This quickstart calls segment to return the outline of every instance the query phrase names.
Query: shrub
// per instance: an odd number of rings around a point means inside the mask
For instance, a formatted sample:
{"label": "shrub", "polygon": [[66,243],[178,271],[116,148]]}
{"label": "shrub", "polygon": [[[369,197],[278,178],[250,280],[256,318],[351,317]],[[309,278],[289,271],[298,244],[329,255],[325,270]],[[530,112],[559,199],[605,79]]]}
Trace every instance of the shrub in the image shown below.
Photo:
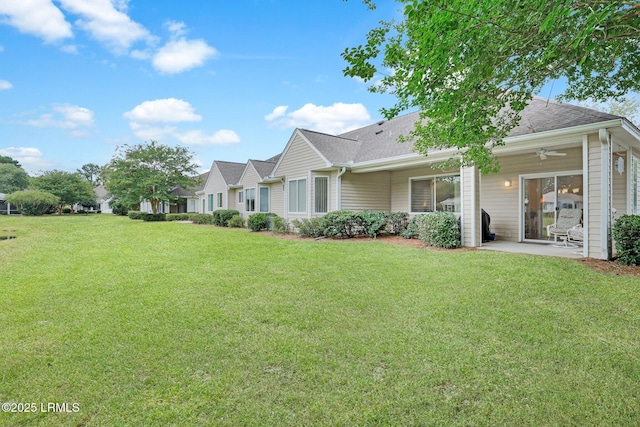
{"label": "shrub", "polygon": [[49,212],[57,206],[59,202],[59,197],[47,192],[38,190],[25,190],[15,192],[6,196],[6,202],[17,207],[24,215],[42,215]]}
{"label": "shrub", "polygon": [[303,237],[311,237],[315,238],[320,237],[324,235],[324,223],[323,218],[316,217],[311,219],[297,219],[293,220],[294,227],[298,230],[298,234]]}
{"label": "shrub", "polygon": [[116,215],[121,215],[125,216],[129,213],[129,208],[123,203],[119,201],[112,201],[108,203],[112,210],[112,213]]}
{"label": "shrub", "polygon": [[209,225],[214,224],[214,216],[209,214],[195,213],[191,213],[188,218],[195,224],[205,224]]}
{"label": "shrub", "polygon": [[174,213],[170,214],[166,214],[166,220],[169,221],[186,221],[190,219],[189,214],[185,213]]}
{"label": "shrub", "polygon": [[245,222],[243,218],[239,215],[235,215],[228,221],[227,226],[231,228],[243,228],[245,224]]}
{"label": "shrub", "polygon": [[458,220],[454,214],[449,212],[435,212],[428,214],[419,216],[420,218],[416,221],[418,230],[418,238],[423,241],[426,245],[450,249],[461,247],[461,240],[460,229]]}
{"label": "shrub", "polygon": [[276,216],[275,214],[271,213],[256,213],[248,217],[247,224],[248,228],[253,231],[260,231],[268,229],[269,222],[268,218]]}
{"label": "shrub", "polygon": [[622,264],[634,266],[640,265],[640,215],[621,215],[615,222],[612,230],[615,243],[615,247],[618,254],[616,261]]}
{"label": "shrub", "polygon": [[419,224],[423,221],[426,214],[420,214],[414,216],[409,222],[405,230],[399,234],[406,239],[418,238],[419,230]]}
{"label": "shrub", "polygon": [[235,210],[217,210],[213,212],[213,224],[224,227],[226,227],[228,222],[232,217],[236,215],[240,215],[239,211]]}
{"label": "shrub", "polygon": [[387,228],[386,230],[389,234],[400,235],[407,229],[409,222],[409,214],[405,212],[392,212],[387,214]]}
{"label": "shrub", "polygon": [[142,218],[143,212],[130,210],[132,211],[128,211],[128,217],[133,220],[141,220]]}
{"label": "shrub", "polygon": [[62,213],[65,214],[70,214],[71,212],[71,208],[67,206],[62,209]]}
{"label": "shrub", "polygon": [[146,222],[166,221],[166,214],[162,213],[155,213],[157,214],[151,213],[144,213],[141,215],[141,219]]}
{"label": "shrub", "polygon": [[360,213],[362,220],[362,224],[370,238],[374,238],[380,234],[384,231],[387,225],[387,215],[385,212],[377,211],[365,211]]}
{"label": "shrub", "polygon": [[272,229],[271,231],[277,234],[288,234],[290,231],[290,227],[288,222],[284,219],[276,215],[272,219]]}
{"label": "shrub", "polygon": [[362,213],[348,210],[341,210],[327,213],[326,215],[322,217],[324,232],[323,234],[328,237],[346,237],[350,238],[363,233],[365,229]]}

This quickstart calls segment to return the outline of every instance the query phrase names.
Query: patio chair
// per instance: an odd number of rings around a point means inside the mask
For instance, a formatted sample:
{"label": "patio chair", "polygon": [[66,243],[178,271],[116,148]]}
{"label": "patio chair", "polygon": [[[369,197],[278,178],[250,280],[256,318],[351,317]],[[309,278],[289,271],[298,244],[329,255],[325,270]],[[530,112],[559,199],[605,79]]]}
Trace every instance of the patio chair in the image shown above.
{"label": "patio chair", "polygon": [[567,230],[567,236],[566,241],[567,245],[573,247],[577,247],[583,245],[584,239],[584,230],[581,223]]}
{"label": "patio chair", "polygon": [[573,227],[581,224],[582,218],[582,209],[569,209],[565,208],[559,210],[556,222],[547,226],[547,236],[549,237],[554,236],[554,241],[558,242],[558,238],[564,241],[564,246],[568,246],[568,231]]}

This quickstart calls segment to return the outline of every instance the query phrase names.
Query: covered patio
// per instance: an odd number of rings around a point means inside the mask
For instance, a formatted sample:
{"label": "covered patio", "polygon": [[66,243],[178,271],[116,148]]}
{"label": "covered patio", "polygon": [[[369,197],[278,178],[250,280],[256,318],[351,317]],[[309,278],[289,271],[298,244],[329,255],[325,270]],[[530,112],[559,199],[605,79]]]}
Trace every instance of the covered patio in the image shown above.
{"label": "covered patio", "polygon": [[485,250],[533,255],[548,256],[577,259],[583,258],[583,247],[566,247],[549,243],[518,242],[502,240],[496,240],[484,243],[477,249]]}

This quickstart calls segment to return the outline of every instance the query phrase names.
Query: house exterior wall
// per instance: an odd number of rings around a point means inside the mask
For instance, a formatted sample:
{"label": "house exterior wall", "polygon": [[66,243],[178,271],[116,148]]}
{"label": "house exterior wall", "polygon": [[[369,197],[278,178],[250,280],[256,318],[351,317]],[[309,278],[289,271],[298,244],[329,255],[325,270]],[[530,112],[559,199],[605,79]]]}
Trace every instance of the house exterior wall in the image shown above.
{"label": "house exterior wall", "polygon": [[[304,139],[301,135],[296,134],[283,155],[283,157],[272,175],[285,178],[286,194],[283,195],[284,217],[290,220],[298,218],[307,218],[311,216],[313,211],[312,186],[313,175],[311,171],[327,167],[327,163]],[[293,213],[289,212],[288,199],[289,180],[306,179],[306,212],[297,212]],[[330,186],[331,191],[335,191],[335,186]]]}
{"label": "house exterior wall", "polygon": [[[445,174],[442,170],[434,169],[428,166],[398,170],[390,172],[390,211],[399,212],[410,212],[410,178],[437,176]],[[451,171],[450,174],[458,174],[458,171]]]}
{"label": "house exterior wall", "polygon": [[271,212],[281,217],[284,217],[285,210],[284,201],[284,192],[283,188],[284,186],[282,182],[270,183],[270,195],[271,199],[270,208],[270,212]]}
{"label": "house exterior wall", "polygon": [[[496,239],[511,241],[519,241],[520,213],[520,200],[521,182],[520,177],[524,175],[541,174],[555,174],[567,171],[575,171],[582,170],[582,148],[577,148],[558,150],[568,154],[563,157],[548,157],[544,160],[531,157],[532,153],[499,157],[501,169],[498,173],[481,176],[481,207],[490,215],[492,232],[496,234]],[[511,187],[504,187],[505,180],[511,181]]]}
{"label": "house exterior wall", "polygon": [[341,177],[342,181],[341,187],[342,209],[360,211],[368,210],[391,211],[391,173],[387,171],[357,174],[348,171]]}
{"label": "house exterior wall", "polygon": [[[244,196],[242,206],[239,210],[242,215],[245,219],[249,216],[259,211],[259,188],[258,183],[261,179],[254,167],[248,164],[246,168],[242,178],[238,184],[242,186],[242,191],[244,191]],[[252,211],[247,211],[246,208],[247,204],[246,203],[247,189],[255,189],[255,209]],[[236,202],[237,204],[237,197]]]}
{"label": "house exterior wall", "polygon": [[[204,194],[200,197],[199,206],[196,208],[198,212],[205,213],[211,213],[217,209],[226,209],[228,202],[227,185],[220,171],[214,161],[213,168],[210,173],[208,180],[203,189]],[[216,194],[222,192],[222,208],[216,207]],[[214,203],[212,208],[210,209],[208,201],[209,195],[213,195]],[[204,199],[204,211],[202,211],[202,202]]]}

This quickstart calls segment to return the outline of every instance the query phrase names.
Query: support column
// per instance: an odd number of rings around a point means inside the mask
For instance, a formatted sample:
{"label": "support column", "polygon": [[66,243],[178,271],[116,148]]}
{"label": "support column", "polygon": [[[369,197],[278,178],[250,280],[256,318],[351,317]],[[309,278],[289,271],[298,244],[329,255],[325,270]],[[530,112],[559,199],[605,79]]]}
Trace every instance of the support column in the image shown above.
{"label": "support column", "polygon": [[462,234],[462,245],[469,247],[478,247],[482,245],[482,220],[480,202],[480,174],[476,166],[461,169],[462,199],[462,218],[461,222]]}

